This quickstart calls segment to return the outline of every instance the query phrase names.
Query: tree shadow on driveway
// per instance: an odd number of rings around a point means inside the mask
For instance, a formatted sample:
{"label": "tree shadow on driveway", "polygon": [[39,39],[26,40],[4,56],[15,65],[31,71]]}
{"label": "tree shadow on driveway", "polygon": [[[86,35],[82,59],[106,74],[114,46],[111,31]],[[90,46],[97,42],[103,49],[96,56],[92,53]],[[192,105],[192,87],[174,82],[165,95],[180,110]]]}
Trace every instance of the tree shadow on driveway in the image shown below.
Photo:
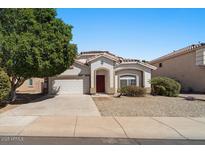
{"label": "tree shadow on driveway", "polygon": [[14,102],[9,105],[16,105],[32,103],[37,103],[37,102],[45,100],[54,98],[54,97],[58,95],[51,95],[39,93],[35,94],[25,93],[23,94],[17,94],[17,98],[15,102]]}

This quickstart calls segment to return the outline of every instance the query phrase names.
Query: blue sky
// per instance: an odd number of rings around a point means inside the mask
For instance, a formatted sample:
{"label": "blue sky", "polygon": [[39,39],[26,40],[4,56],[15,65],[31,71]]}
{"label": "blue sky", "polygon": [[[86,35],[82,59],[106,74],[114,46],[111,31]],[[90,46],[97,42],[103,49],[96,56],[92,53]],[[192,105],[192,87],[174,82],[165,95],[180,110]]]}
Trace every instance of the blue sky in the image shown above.
{"label": "blue sky", "polygon": [[77,43],[79,51],[102,50],[107,50],[117,55],[128,58],[133,58],[151,60],[175,50],[179,49],[192,44],[205,41],[205,9],[57,9],[58,17],[62,19],[63,21],[72,25],[73,27],[73,43]]}

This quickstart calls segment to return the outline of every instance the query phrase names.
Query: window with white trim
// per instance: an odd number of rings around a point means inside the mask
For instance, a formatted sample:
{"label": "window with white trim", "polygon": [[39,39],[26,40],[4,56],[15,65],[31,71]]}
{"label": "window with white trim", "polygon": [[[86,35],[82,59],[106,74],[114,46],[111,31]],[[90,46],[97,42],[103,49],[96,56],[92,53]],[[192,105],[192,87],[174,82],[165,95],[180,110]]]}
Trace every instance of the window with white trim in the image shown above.
{"label": "window with white trim", "polygon": [[121,88],[124,87],[131,85],[136,85],[136,76],[132,75],[123,75],[125,76],[120,76],[120,86]]}

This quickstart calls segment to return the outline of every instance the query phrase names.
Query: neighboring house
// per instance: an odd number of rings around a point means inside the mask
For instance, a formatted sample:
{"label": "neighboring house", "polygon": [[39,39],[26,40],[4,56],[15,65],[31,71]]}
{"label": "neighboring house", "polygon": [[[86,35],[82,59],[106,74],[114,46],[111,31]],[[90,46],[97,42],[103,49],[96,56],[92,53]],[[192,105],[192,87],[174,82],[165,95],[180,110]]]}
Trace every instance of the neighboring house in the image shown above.
{"label": "neighboring house", "polygon": [[57,76],[49,78],[49,82],[48,86],[50,94],[64,94],[85,93],[89,94],[102,93],[112,94],[116,93],[119,88],[129,85],[134,85],[150,89],[150,85],[148,81],[151,79],[151,70],[155,70],[155,67],[147,63],[134,59],[125,59],[112,54],[107,51],[92,51],[88,52],[81,52],[77,57],[74,63],[71,67],[61,74]]}
{"label": "neighboring house", "polygon": [[177,51],[175,51],[167,55],[161,57],[151,61],[149,63],[157,67],[157,69],[152,71],[152,76],[164,76],[172,78],[178,81],[182,84],[182,91],[187,92],[197,92],[204,93],[205,91],[205,44],[203,43],[199,43],[201,44],[197,44],[186,47]]}
{"label": "neighboring house", "polygon": [[23,83],[24,84],[20,86],[17,90],[18,93],[41,93],[43,92],[44,80],[45,79],[39,78],[32,78],[27,80]]}

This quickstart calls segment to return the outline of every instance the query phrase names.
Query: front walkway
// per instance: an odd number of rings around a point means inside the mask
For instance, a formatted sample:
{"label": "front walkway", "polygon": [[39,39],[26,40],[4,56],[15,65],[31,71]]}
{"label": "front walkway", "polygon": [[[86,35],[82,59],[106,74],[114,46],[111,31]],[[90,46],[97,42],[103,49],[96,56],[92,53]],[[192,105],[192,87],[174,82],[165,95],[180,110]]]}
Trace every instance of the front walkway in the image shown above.
{"label": "front walkway", "polygon": [[195,118],[173,117],[103,117],[73,116],[75,117],[67,116],[8,116],[9,115],[0,117],[0,136],[41,136],[64,137],[98,137],[121,138],[130,138],[153,139],[180,139],[187,140],[191,139],[195,140],[200,139],[205,139],[205,118]]}

